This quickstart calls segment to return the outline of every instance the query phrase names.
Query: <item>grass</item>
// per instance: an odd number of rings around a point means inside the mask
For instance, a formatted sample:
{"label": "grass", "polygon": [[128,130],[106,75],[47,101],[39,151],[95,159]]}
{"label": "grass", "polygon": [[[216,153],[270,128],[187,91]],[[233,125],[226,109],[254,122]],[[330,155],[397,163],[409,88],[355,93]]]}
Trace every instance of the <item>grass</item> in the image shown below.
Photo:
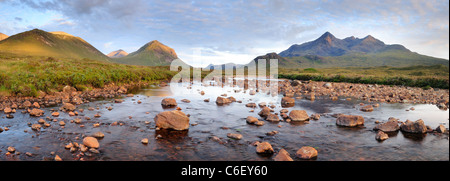
{"label": "grass", "polygon": [[335,68],[322,68],[288,69],[279,68],[279,78],[283,78],[301,80],[308,80],[332,82],[340,82],[357,83],[370,84],[393,85],[397,85],[415,87],[421,87],[425,89],[434,88],[449,89],[449,67],[444,65],[434,65],[430,66],[420,66],[398,67],[390,67],[386,66],[376,67],[357,67]]}
{"label": "grass", "polygon": [[16,55],[2,53],[0,56],[0,96],[16,95],[21,96],[37,96],[40,90],[47,93],[61,91],[64,86],[68,85],[72,86],[81,91],[88,90],[94,88],[102,88],[106,85],[113,83],[119,85],[134,82],[152,82],[160,80],[168,80],[178,72],[169,71],[169,67],[158,67],[138,66],[118,64],[86,59],[53,58],[48,57],[25,56],[21,57]]}

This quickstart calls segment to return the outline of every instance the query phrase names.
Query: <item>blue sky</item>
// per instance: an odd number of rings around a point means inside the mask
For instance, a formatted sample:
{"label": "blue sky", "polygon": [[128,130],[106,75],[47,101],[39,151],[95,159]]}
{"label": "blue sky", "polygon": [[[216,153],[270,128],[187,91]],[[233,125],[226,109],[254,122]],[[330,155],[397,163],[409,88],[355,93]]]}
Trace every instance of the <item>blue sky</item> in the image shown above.
{"label": "blue sky", "polygon": [[405,1],[397,0],[376,1],[372,0],[309,1],[303,0],[272,0],[246,1],[242,0],[200,1],[135,0],[125,1],[98,0],[0,0],[0,33],[11,35],[36,28],[48,31],[63,31],[85,39],[105,54],[115,50],[122,49],[130,53],[152,40],[157,40],[173,48],[181,59],[189,63],[199,57],[197,50],[201,50],[202,65],[232,62],[237,63],[246,63],[257,56],[272,52],[280,52],[292,45],[314,40],[328,30],[338,38],[353,36],[362,38],[370,34],[388,44],[402,44],[412,51],[431,56],[449,59],[449,0],[409,0]]}

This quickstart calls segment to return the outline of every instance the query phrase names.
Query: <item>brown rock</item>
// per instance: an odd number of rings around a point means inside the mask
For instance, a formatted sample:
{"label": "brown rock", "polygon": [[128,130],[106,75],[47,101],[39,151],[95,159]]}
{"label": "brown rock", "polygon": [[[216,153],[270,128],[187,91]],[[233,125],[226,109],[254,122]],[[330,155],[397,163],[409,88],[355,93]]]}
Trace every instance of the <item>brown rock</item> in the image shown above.
{"label": "brown rock", "polygon": [[259,120],[255,117],[249,116],[246,118],[246,122],[249,124],[254,124],[258,122]]}
{"label": "brown rock", "polygon": [[174,111],[170,111],[162,112],[155,116],[154,121],[155,119],[156,127],[163,129],[164,129],[185,130],[189,128],[189,117],[185,115],[186,114],[181,111],[175,110]]}
{"label": "brown rock", "polygon": [[435,130],[436,132],[441,133],[445,133],[446,129],[444,125],[439,125]]}
{"label": "brown rock", "polygon": [[288,97],[283,97],[281,101],[282,108],[283,107],[291,107],[295,105],[295,99]]}
{"label": "brown rock", "polygon": [[162,100],[161,105],[164,107],[173,107],[177,106],[177,103],[175,99],[171,98],[166,98]]}
{"label": "brown rock", "polygon": [[61,114],[58,112],[53,112],[51,115],[54,117],[57,117]]}
{"label": "brown rock", "polygon": [[318,153],[316,149],[312,147],[309,146],[305,146],[301,148],[296,152],[296,156],[301,159],[312,159],[317,157],[318,155]]}
{"label": "brown rock", "polygon": [[293,121],[308,121],[310,119],[307,113],[305,112],[307,111],[301,110],[292,110],[289,114],[289,116],[292,122]]}
{"label": "brown rock", "polygon": [[270,114],[265,118],[267,121],[276,122],[280,121],[279,117],[277,115],[273,114]]}
{"label": "brown rock", "polygon": [[5,114],[8,114],[12,112],[12,109],[8,107],[3,110]]}
{"label": "brown rock", "polygon": [[259,154],[272,154],[274,151],[270,143],[266,142],[261,142],[263,143],[258,144],[256,148],[256,152]]}
{"label": "brown rock", "polygon": [[379,141],[383,141],[389,138],[389,136],[385,133],[382,131],[378,131],[376,135],[375,139]]}
{"label": "brown rock", "polygon": [[220,105],[227,104],[232,102],[230,99],[222,97],[220,97],[220,96],[216,98],[216,104]]}
{"label": "brown rock", "polygon": [[93,137],[85,137],[83,140],[83,145],[91,148],[99,148],[99,143],[97,139]]}
{"label": "brown rock", "polygon": [[265,117],[264,118],[270,115],[271,113],[271,109],[269,107],[265,107],[257,114],[261,116],[261,117]]}
{"label": "brown rock", "polygon": [[427,132],[427,128],[423,120],[420,119],[414,122],[408,120],[403,124],[400,127],[401,131],[403,131],[409,133],[415,133],[422,134]]}
{"label": "brown rock", "polygon": [[229,137],[230,138],[239,140],[243,138],[243,136],[241,134],[229,133],[228,132],[227,137]]}
{"label": "brown rock", "polygon": [[247,107],[256,108],[257,107],[256,103],[247,103],[245,106]]}
{"label": "brown rock", "polygon": [[336,123],[337,125],[342,126],[349,127],[353,127],[361,125],[364,125],[364,118],[362,116],[348,115],[341,115],[337,118]]}
{"label": "brown rock", "polygon": [[36,108],[35,107],[32,111],[31,109],[30,116],[32,116],[39,117],[43,115],[44,113],[44,111]]}
{"label": "brown rock", "polygon": [[64,110],[62,111],[68,112],[76,110],[76,109],[75,105],[74,105],[70,103],[64,103],[62,107],[61,106],[61,110]]}
{"label": "brown rock", "polygon": [[379,130],[383,132],[394,132],[399,130],[400,128],[398,120],[394,119],[396,118],[392,119],[390,118],[388,122],[381,124],[377,125],[372,129],[376,131]]}
{"label": "brown rock", "polygon": [[278,153],[273,159],[275,161],[293,161],[293,160],[290,156],[290,155],[285,149],[281,149]]}
{"label": "brown rock", "polygon": [[372,105],[367,105],[359,109],[362,111],[365,112],[372,112],[374,109]]}

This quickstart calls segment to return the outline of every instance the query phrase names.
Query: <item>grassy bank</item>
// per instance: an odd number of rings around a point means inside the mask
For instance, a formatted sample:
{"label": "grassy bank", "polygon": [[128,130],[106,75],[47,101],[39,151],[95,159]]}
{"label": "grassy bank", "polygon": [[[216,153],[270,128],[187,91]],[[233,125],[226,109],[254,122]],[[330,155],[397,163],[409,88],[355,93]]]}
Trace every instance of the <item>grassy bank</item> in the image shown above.
{"label": "grassy bank", "polygon": [[400,85],[414,87],[421,87],[426,89],[431,87],[436,88],[449,89],[449,67],[442,65],[434,65],[432,66],[423,66],[397,67],[389,67],[385,66],[379,67],[359,67],[337,68],[322,68],[314,69],[316,68],[296,69],[279,69],[279,78],[284,78],[296,80],[308,80],[332,82],[340,82],[357,83],[370,84],[393,85]]}
{"label": "grassy bank", "polygon": [[154,67],[126,65],[96,61],[87,59],[64,59],[48,57],[18,57],[14,55],[0,54],[0,95],[7,96],[11,95],[28,96],[37,96],[40,90],[47,93],[52,92],[61,91],[66,84],[74,87],[81,91],[94,88],[101,88],[111,83],[120,84],[143,81],[144,82],[151,82],[159,80],[168,80],[177,72],[171,72],[168,67]]}

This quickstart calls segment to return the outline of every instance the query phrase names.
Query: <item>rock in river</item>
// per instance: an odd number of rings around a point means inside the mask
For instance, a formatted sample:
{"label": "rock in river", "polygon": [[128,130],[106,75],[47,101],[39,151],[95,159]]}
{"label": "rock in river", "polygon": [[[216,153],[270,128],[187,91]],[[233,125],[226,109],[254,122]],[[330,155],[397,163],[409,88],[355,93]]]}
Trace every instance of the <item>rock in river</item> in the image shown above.
{"label": "rock in river", "polygon": [[271,109],[269,107],[265,107],[257,114],[260,116],[265,118],[266,117],[270,115],[271,113]]}
{"label": "rock in river", "polygon": [[439,125],[435,130],[437,131],[435,132],[441,133],[445,133],[446,129],[444,125]]}
{"label": "rock in river", "polygon": [[385,133],[382,131],[378,131],[376,135],[375,139],[379,141],[383,141],[389,138],[389,136]]}
{"label": "rock in river", "polygon": [[293,161],[293,160],[290,156],[290,155],[285,149],[281,149],[278,153],[273,159],[275,161]]}
{"label": "rock in river", "polygon": [[389,118],[389,121],[385,123],[381,124],[378,125],[373,128],[373,130],[378,131],[376,130],[380,130],[384,132],[394,132],[399,130],[400,128],[398,120],[394,118]]}
{"label": "rock in river", "polygon": [[270,143],[266,142],[261,142],[263,143],[258,144],[256,148],[256,152],[259,154],[272,154],[274,151]]}
{"label": "rock in river", "polygon": [[316,149],[312,147],[308,146],[303,146],[305,147],[301,147],[296,153],[296,156],[301,159],[312,159],[317,157],[318,155],[318,153]]}
{"label": "rock in river", "polygon": [[31,109],[30,116],[32,116],[39,117],[43,115],[44,113],[44,111],[36,108],[35,107],[32,111]]}
{"label": "rock in river", "polygon": [[97,139],[93,137],[85,137],[83,140],[83,145],[91,148],[99,148],[99,143]]}
{"label": "rock in river", "polygon": [[66,112],[74,111],[76,109],[75,105],[74,105],[70,103],[64,103],[62,107],[61,106],[61,110],[65,111]]}
{"label": "rock in river", "polygon": [[229,137],[230,138],[239,140],[242,139],[243,136],[241,134],[229,133],[228,132],[227,137]]}
{"label": "rock in river", "polygon": [[353,127],[361,125],[364,125],[364,118],[362,116],[350,115],[341,115],[337,118],[336,123],[338,126]]}
{"label": "rock in river", "polygon": [[295,99],[288,97],[283,97],[281,101],[282,108],[283,107],[287,107],[294,106],[295,104]]}
{"label": "rock in river", "polygon": [[222,105],[227,104],[233,102],[228,98],[222,97],[218,96],[220,97],[217,97],[216,102],[217,105]]}
{"label": "rock in river", "polygon": [[157,127],[161,129],[168,129],[181,130],[185,130],[189,128],[189,117],[185,115],[186,114],[181,111],[176,110],[172,111],[168,111],[162,112],[155,116],[154,121],[155,119],[156,127]]}
{"label": "rock in river", "polygon": [[359,109],[362,111],[365,112],[372,112],[374,109],[372,105],[367,105]]}
{"label": "rock in river", "polygon": [[293,121],[309,121],[310,117],[308,115],[306,111],[302,110],[292,110],[289,114],[289,116],[292,122]]}
{"label": "rock in river", "polygon": [[427,128],[423,120],[420,119],[414,122],[408,120],[400,126],[400,129],[405,132],[410,133],[417,133],[422,134],[427,132]]}
{"label": "rock in river", "polygon": [[171,98],[166,98],[162,100],[161,105],[164,107],[172,107],[177,106],[177,103],[175,99]]}

